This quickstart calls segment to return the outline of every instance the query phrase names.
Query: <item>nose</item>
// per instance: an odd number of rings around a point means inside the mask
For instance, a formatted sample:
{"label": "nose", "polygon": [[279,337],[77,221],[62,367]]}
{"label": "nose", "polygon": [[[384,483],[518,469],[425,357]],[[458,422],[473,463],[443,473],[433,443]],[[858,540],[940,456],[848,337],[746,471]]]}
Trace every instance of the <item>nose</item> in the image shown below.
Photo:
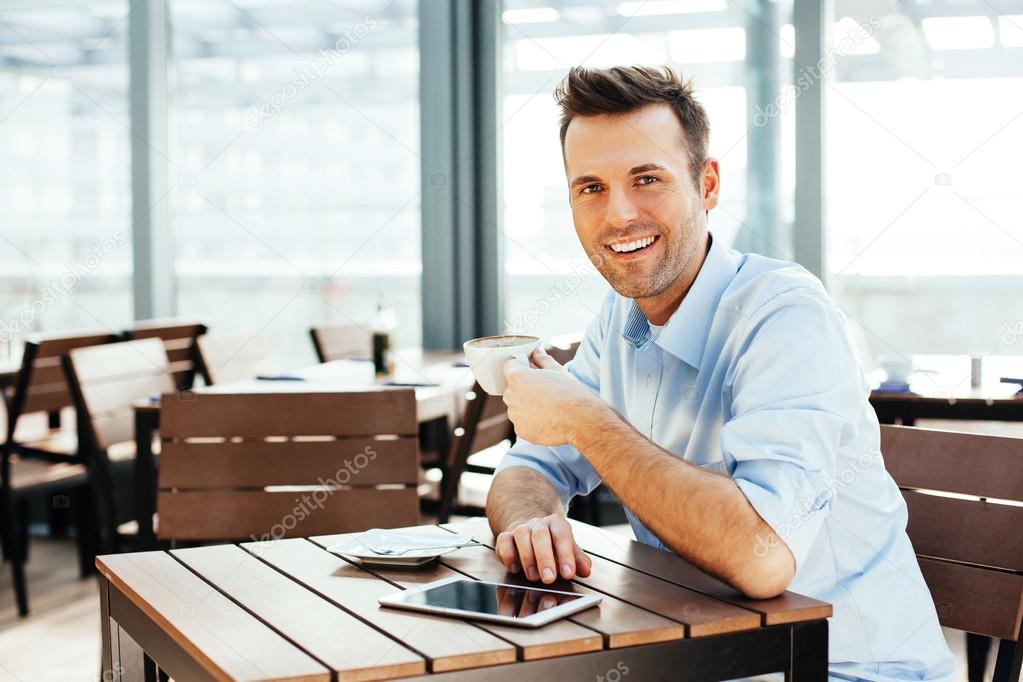
{"label": "nose", "polygon": [[639,217],[639,212],[628,191],[624,189],[613,188],[608,190],[608,200],[606,205],[605,224],[611,226],[617,227],[629,224]]}

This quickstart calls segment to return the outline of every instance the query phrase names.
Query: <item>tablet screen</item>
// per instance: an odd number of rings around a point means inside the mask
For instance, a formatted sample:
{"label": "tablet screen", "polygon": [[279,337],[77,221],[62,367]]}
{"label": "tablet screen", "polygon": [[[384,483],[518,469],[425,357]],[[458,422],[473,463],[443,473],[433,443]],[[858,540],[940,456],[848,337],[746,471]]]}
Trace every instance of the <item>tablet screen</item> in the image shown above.
{"label": "tablet screen", "polygon": [[418,593],[405,595],[403,599],[406,603],[465,611],[469,612],[521,618],[582,598],[581,594],[568,594],[536,588],[514,587],[464,579],[435,587]]}

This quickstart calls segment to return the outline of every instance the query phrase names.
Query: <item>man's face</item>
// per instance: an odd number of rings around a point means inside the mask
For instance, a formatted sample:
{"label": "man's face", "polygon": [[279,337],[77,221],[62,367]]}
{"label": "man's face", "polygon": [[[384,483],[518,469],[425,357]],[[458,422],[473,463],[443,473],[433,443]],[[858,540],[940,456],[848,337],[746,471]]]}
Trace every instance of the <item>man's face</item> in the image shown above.
{"label": "man's face", "polygon": [[580,242],[601,274],[620,295],[629,298],[653,297],[663,292],[700,257],[704,229],[704,212],[717,204],[717,162],[708,161],[700,180],[707,192],[696,185],[688,169],[689,157],[679,120],[668,104],[653,104],[627,114],[575,117],[566,131],[564,155],[574,222]]}

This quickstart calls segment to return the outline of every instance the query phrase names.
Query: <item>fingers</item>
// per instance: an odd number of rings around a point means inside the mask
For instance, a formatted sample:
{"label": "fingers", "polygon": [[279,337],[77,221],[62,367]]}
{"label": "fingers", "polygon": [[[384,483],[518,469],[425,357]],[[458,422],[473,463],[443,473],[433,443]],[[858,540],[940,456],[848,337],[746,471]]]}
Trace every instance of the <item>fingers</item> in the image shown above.
{"label": "fingers", "polygon": [[540,576],[537,567],[533,546],[531,529],[526,524],[521,524],[515,528],[512,532],[521,565],[526,577],[531,581],[539,580]]}
{"label": "fingers", "polygon": [[536,367],[542,369],[559,369],[563,367],[541,347],[536,348],[530,356],[531,363]]}
{"label": "fingers", "polygon": [[534,525],[531,531],[532,547],[540,577],[543,583],[548,584],[554,582],[557,578],[558,570],[549,523],[545,520]]}
{"label": "fingers", "polygon": [[516,596],[517,590],[513,590],[503,587],[499,587],[495,590],[498,602],[498,613],[503,616],[514,616],[516,612]]}
{"label": "fingers", "polygon": [[495,550],[500,560],[510,572],[517,573],[521,570],[529,581],[541,581],[546,584],[554,583],[559,577],[570,580],[577,576],[586,577],[591,574],[592,560],[575,542],[569,522],[559,514],[541,518],[534,518],[498,535],[495,542]]}
{"label": "fingers", "polygon": [[556,571],[560,572],[562,578],[571,579],[576,575],[577,565],[576,549],[570,526],[567,520],[561,517],[556,517],[550,521],[551,534],[556,553],[557,563]]}
{"label": "fingers", "polygon": [[540,593],[534,590],[525,590],[518,616],[524,618],[533,615],[537,612],[537,607],[541,597]]}
{"label": "fingers", "polygon": [[519,573],[521,567],[515,542],[512,533],[508,532],[502,532],[497,536],[495,544],[495,550],[499,558],[510,573]]}
{"label": "fingers", "polygon": [[516,373],[530,368],[517,357],[512,356],[505,360],[501,366],[502,372],[506,378],[509,378]]}
{"label": "fingers", "polygon": [[576,561],[576,569],[579,576],[583,577],[587,577],[591,574],[592,566],[592,559],[580,548],[573,541],[573,548]]}

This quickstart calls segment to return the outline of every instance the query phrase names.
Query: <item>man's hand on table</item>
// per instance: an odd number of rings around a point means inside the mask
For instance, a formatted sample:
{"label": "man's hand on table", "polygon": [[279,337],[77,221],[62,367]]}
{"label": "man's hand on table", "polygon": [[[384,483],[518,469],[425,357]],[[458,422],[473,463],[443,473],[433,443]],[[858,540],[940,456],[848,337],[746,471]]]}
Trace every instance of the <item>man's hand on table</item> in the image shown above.
{"label": "man's hand on table", "polygon": [[540,580],[547,585],[559,578],[570,579],[576,576],[586,577],[590,575],[592,562],[582,549],[575,543],[571,527],[566,518],[559,514],[552,514],[548,516],[534,518],[515,524],[507,530],[498,534],[496,540],[496,551],[499,558],[511,573],[523,572],[526,578],[532,581]]}

